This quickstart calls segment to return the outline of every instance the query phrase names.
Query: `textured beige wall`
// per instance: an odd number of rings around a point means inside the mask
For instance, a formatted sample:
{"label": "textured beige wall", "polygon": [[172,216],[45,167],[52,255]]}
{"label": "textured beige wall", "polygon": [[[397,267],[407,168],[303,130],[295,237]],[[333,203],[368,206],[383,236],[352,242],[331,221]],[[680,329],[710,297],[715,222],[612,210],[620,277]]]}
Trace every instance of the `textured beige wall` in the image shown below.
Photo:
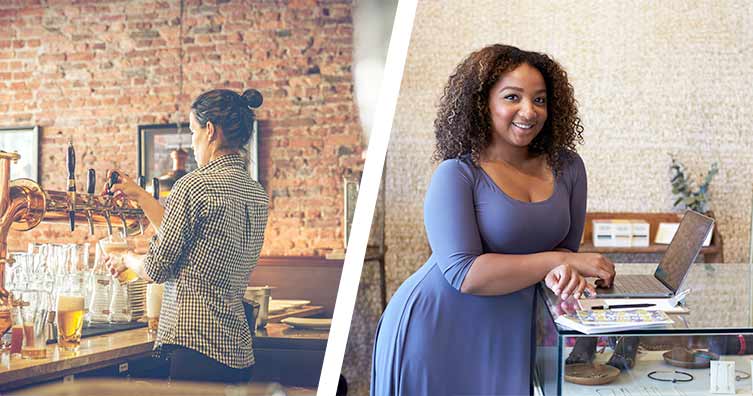
{"label": "textured beige wall", "polygon": [[[720,172],[712,184],[712,206],[724,237],[726,262],[747,262],[753,178],[753,108],[749,98],[753,92],[753,1],[661,1],[473,1],[419,1],[387,158],[385,183],[386,215],[385,219],[387,286],[388,296],[430,256],[423,225],[423,198],[434,167],[430,159],[434,143],[432,126],[439,97],[450,72],[469,52],[489,44],[504,43],[553,55],[568,71],[579,103],[584,127],[585,144],[578,149],[587,166],[589,181],[589,211],[672,211],[672,197],[668,179],[669,155],[673,152],[695,175],[706,172],[711,162],[720,161]],[[356,396],[367,394],[370,347],[359,344],[371,340],[376,323],[373,313],[375,299],[365,294],[379,279],[377,272],[365,269],[344,368]]]}
{"label": "textured beige wall", "polygon": [[425,1],[419,3],[388,153],[386,172],[386,239],[389,294],[429,256],[423,225],[422,201],[434,166],[429,159],[434,145],[432,125],[440,93],[452,69],[471,51],[492,43],[505,43],[550,54],[567,69],[574,87],[585,130],[585,143],[579,150],[587,166],[589,181],[588,208],[592,211],[671,211],[672,197],[668,179],[669,153],[675,153],[695,175],[706,172],[710,163],[719,160],[721,171],[712,184],[712,202],[725,243],[725,262],[747,261],[753,176],[753,111],[749,99],[753,84],[753,3],[746,1],[664,2],[512,1],[475,1],[472,8],[464,1]]}

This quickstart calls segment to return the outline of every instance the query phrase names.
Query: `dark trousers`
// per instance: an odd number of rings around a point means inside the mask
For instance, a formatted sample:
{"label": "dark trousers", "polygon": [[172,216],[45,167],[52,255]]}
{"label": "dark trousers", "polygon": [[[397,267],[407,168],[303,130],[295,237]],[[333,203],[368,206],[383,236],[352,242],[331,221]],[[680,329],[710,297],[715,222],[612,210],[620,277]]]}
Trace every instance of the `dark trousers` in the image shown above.
{"label": "dark trousers", "polygon": [[227,366],[205,355],[191,349],[179,346],[173,346],[170,356],[170,381],[177,381],[213,382],[228,383],[244,383],[250,381],[253,370],[253,366],[246,368],[238,369]]}

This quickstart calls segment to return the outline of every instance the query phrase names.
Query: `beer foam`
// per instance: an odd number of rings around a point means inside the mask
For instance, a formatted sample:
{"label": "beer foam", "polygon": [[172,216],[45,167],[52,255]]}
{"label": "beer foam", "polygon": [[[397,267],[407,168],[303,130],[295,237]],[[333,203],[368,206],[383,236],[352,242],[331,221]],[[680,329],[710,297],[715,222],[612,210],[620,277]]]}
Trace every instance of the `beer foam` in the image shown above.
{"label": "beer foam", "polygon": [[128,251],[129,249],[127,242],[101,242],[101,246],[103,251],[107,254],[122,254]]}
{"label": "beer foam", "polygon": [[74,296],[60,295],[58,298],[57,310],[60,312],[83,310],[85,304],[83,296]]}

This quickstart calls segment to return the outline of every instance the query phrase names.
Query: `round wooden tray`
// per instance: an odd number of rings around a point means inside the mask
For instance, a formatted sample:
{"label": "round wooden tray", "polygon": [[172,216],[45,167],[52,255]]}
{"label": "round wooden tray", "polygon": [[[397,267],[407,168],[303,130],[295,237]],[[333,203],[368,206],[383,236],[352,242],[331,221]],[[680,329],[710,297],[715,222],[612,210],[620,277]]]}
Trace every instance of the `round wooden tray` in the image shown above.
{"label": "round wooden tray", "polygon": [[663,358],[667,364],[678,367],[692,369],[696,369],[709,368],[711,360],[719,360],[719,355],[710,351],[694,350],[683,348],[673,348],[675,349],[663,353]]}
{"label": "round wooden tray", "polygon": [[614,367],[608,365],[588,363],[581,363],[577,364],[565,365],[565,380],[569,382],[581,385],[601,385],[613,382],[620,375],[620,370]]}

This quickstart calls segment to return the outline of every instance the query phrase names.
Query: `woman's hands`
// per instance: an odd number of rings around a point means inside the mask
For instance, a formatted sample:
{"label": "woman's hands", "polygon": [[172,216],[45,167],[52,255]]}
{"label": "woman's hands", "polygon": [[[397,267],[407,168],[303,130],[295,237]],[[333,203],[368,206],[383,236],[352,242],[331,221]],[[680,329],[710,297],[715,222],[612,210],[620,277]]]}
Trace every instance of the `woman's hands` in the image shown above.
{"label": "woman's hands", "polygon": [[578,273],[585,277],[596,277],[600,279],[599,284],[603,287],[611,287],[615,274],[615,269],[614,265],[609,259],[602,255],[597,253],[566,253],[563,262],[577,270]]}
{"label": "woman's hands", "polygon": [[577,299],[584,293],[596,294],[593,286],[587,283],[583,275],[582,276],[576,268],[566,263],[560,265],[548,272],[544,280],[545,284],[558,296],[563,300],[567,300],[571,296]]}
{"label": "woman's hands", "polygon": [[[144,212],[147,218],[156,230],[160,227],[164,213],[164,209],[157,199],[153,198],[149,193],[128,177],[124,172],[117,170],[120,176],[118,182],[110,186],[115,199],[128,199],[136,202]],[[110,175],[113,171],[108,171],[108,181]]]}
{"label": "woman's hands", "polygon": [[[120,176],[117,183],[111,186],[111,190],[116,198],[124,198],[138,202],[140,202],[145,195],[150,195],[130,178],[127,174],[120,170],[115,170]],[[109,181],[112,170],[107,172],[107,180]]]}
{"label": "woman's hands", "polygon": [[154,282],[145,272],[143,266],[145,255],[136,254],[130,251],[119,259],[114,259],[113,256],[106,256],[104,263],[112,276],[116,277],[121,273],[127,269],[131,269],[141,278],[149,282]]}
{"label": "woman's hands", "polygon": [[121,273],[127,269],[126,265],[124,264],[124,260],[120,259],[119,261],[112,256],[106,255],[104,257],[104,263],[113,277],[117,277]]}

